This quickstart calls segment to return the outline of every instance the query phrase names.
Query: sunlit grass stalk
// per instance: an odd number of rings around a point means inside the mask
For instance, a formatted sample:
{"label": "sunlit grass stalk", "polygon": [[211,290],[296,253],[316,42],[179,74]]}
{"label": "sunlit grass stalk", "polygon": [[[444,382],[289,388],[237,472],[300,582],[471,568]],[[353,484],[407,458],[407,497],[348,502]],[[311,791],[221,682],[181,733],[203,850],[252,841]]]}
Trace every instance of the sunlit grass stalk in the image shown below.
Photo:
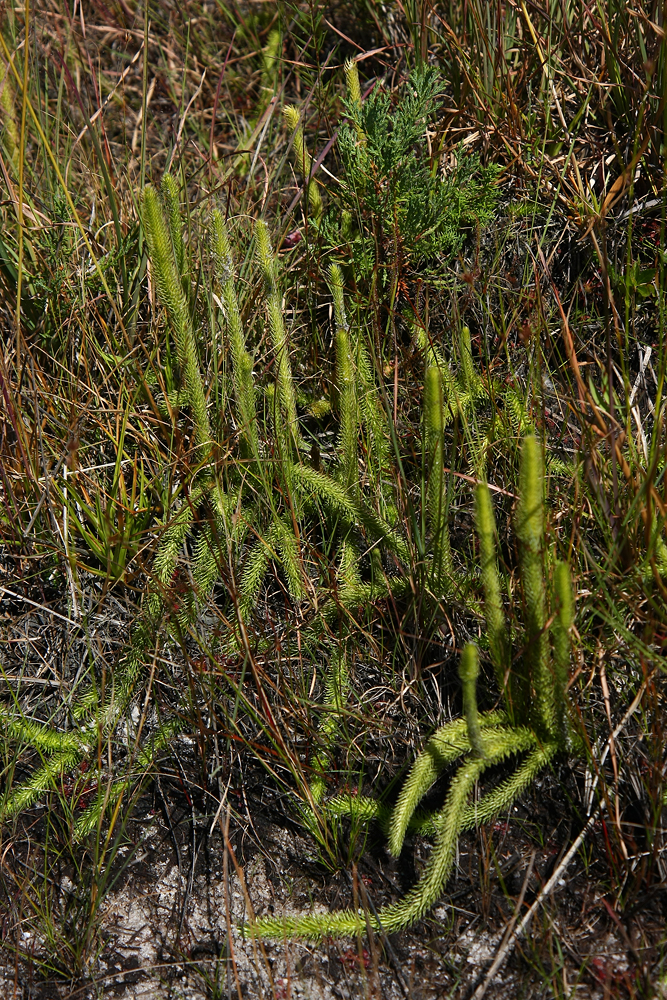
{"label": "sunlit grass stalk", "polygon": [[0,62],[0,121],[4,145],[14,172],[18,171],[20,136],[16,118],[14,95],[9,67]]}

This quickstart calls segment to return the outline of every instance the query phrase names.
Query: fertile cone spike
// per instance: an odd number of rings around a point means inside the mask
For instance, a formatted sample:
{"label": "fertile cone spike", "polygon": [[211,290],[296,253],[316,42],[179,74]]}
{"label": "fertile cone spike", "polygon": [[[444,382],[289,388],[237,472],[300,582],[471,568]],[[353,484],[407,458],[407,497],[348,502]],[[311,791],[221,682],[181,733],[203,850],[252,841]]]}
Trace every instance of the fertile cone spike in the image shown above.
{"label": "fertile cone spike", "polygon": [[463,651],[459,667],[459,673],[462,684],[463,694],[463,710],[467,726],[469,740],[475,756],[482,758],[486,756],[482,737],[477,705],[476,692],[476,683],[479,672],[478,652],[475,643],[467,643]]}

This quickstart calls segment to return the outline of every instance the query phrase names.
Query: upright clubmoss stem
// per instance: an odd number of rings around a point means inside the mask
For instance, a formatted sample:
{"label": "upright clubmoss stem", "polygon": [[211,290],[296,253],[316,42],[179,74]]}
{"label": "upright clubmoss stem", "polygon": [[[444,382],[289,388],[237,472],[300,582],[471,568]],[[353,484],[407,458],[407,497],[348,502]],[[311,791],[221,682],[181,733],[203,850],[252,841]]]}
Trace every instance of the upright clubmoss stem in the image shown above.
{"label": "upright clubmoss stem", "polygon": [[313,165],[312,157],[308,151],[302,126],[300,122],[300,114],[298,108],[291,105],[284,108],[283,114],[288,125],[293,134],[293,145],[299,169],[307,186],[308,202],[311,217],[315,221],[319,220],[323,212],[323,205],[317,182],[311,176]]}
{"label": "upright clubmoss stem", "polygon": [[467,643],[463,650],[459,667],[459,675],[462,683],[463,703],[463,711],[466,722],[470,744],[474,755],[482,759],[485,755],[484,742],[482,736],[477,704],[476,691],[476,684],[479,671],[478,651],[475,643]]}
{"label": "upright clubmoss stem", "polygon": [[183,237],[183,226],[180,207],[180,193],[177,181],[171,174],[164,174],[161,185],[161,191],[165,206],[168,224],[173,246],[177,269],[180,274],[186,300],[190,298],[189,276],[187,272],[187,263],[185,243]]}
{"label": "upright clubmoss stem", "polygon": [[[519,675],[519,689],[517,693],[521,712],[530,717],[537,728],[546,734],[554,733],[555,718],[554,689],[548,660],[549,644],[546,629],[546,591],[543,562],[544,518],[543,499],[544,484],[541,445],[533,434],[523,440],[520,471],[520,499],[517,509],[517,535],[519,540],[521,576],[526,616],[526,635],[523,673]],[[532,685],[534,699],[529,709]]]}
{"label": "upright clubmoss stem", "polygon": [[344,69],[347,87],[348,99],[351,106],[354,127],[359,143],[365,146],[367,142],[367,138],[361,123],[362,99],[360,83],[357,64],[353,59],[347,59],[344,65]]}
{"label": "upright clubmoss stem", "polygon": [[152,186],[148,186],[144,191],[143,219],[151,262],[159,297],[167,312],[174,335],[181,372],[188,401],[191,408],[197,443],[201,448],[211,440],[204,387],[200,372],[196,343],[189,310],[175,256],[171,235],[166,222],[158,194]]}
{"label": "upright clubmoss stem", "polygon": [[433,576],[436,583],[448,585],[452,577],[452,565],[448,521],[448,510],[444,464],[443,437],[445,424],[442,377],[439,367],[432,365],[427,368],[425,382],[424,407],[424,426],[427,461],[427,511],[432,537],[433,563]]}
{"label": "upright clubmoss stem", "polygon": [[491,659],[499,688],[504,694],[506,683],[506,677],[509,667],[509,644],[505,625],[496,552],[496,526],[490,492],[487,483],[479,483],[475,493],[475,518],[477,533],[480,545],[480,557],[481,575],[485,600],[485,614]]}
{"label": "upright clubmoss stem", "polygon": [[298,432],[296,398],[289,357],[287,338],[284,325],[282,298],[279,291],[276,262],[271,245],[268,227],[263,220],[258,220],[256,227],[256,256],[264,276],[270,329],[278,366],[278,396],[282,418],[286,423],[287,439],[296,450],[298,446]]}
{"label": "upright clubmoss stem", "polygon": [[211,248],[221,292],[221,297],[231,355],[234,393],[246,449],[250,456],[259,461],[259,446],[255,399],[255,392],[252,373],[253,360],[247,349],[244,331],[235,288],[235,278],[231,243],[221,211],[215,210],[211,220]]}
{"label": "upright clubmoss stem", "polygon": [[574,598],[570,570],[567,563],[560,561],[556,564],[554,578],[554,589],[557,605],[552,631],[553,639],[553,680],[555,692],[555,710],[557,733],[565,743],[567,740],[567,721],[565,715],[565,695],[567,688],[571,650],[570,630],[574,621]]}
{"label": "upright clubmoss stem", "polygon": [[359,474],[358,457],[359,412],[354,362],[352,356],[349,337],[349,328],[344,307],[342,279],[340,268],[335,264],[330,267],[329,283],[334,301],[334,312],[336,327],[335,341],[336,345],[336,374],[341,426],[339,441],[343,481],[347,489],[353,493],[357,492]]}

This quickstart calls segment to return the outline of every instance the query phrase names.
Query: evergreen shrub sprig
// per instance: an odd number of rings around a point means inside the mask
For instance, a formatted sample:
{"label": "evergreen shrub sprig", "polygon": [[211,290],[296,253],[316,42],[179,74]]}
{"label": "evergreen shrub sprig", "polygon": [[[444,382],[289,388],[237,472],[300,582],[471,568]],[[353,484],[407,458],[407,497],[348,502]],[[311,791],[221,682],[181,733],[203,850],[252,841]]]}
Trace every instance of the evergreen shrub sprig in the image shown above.
{"label": "evergreen shrub sprig", "polygon": [[312,159],[308,152],[298,109],[290,105],[283,113],[292,133],[296,164],[307,185],[310,214],[327,248],[337,256],[344,254],[358,278],[369,278],[379,267],[385,283],[397,261],[420,272],[432,258],[449,258],[460,250],[467,230],[488,224],[497,201],[495,184],[499,171],[495,165],[482,166],[478,156],[458,149],[455,169],[443,174],[439,167],[439,150],[429,150],[425,135],[435,124],[443,90],[441,78],[433,67],[424,67],[410,74],[395,104],[380,83],[363,101],[356,62],[349,61],[344,65],[347,88],[346,116],[337,133],[342,171],[337,184],[328,190],[329,205],[325,207],[315,180],[311,177]]}

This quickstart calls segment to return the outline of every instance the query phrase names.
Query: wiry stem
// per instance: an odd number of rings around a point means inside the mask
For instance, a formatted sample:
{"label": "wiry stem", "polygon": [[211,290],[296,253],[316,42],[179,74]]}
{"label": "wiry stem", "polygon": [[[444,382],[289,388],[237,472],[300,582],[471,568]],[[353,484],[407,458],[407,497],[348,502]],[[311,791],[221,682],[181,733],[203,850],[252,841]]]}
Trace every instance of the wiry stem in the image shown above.
{"label": "wiry stem", "polygon": [[459,344],[459,349],[461,369],[461,381],[464,389],[473,399],[479,392],[479,388],[480,378],[475,369],[472,357],[472,351],[470,330],[467,326],[463,326],[460,331]]}

